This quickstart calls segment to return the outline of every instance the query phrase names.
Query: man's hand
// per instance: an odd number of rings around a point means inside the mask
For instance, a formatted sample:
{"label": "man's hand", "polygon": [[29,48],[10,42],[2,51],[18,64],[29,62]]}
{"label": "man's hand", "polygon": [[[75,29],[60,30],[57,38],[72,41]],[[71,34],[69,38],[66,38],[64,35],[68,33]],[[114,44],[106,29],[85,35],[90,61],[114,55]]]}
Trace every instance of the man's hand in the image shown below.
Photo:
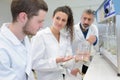
{"label": "man's hand", "polygon": [[88,39],[86,40],[91,44],[93,44],[96,40],[96,36],[94,35],[90,35]]}
{"label": "man's hand", "polygon": [[77,76],[77,73],[80,73],[80,70],[77,68],[73,69],[72,68],[71,73],[72,75]]}

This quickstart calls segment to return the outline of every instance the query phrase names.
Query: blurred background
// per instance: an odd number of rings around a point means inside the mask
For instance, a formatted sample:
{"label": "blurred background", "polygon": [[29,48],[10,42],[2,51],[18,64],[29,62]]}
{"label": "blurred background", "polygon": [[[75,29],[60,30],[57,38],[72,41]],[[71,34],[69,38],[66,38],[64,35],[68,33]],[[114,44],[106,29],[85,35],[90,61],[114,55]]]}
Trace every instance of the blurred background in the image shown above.
{"label": "blurred background", "polygon": [[[74,23],[78,23],[80,21],[80,17],[83,10],[89,8],[94,9],[92,10],[96,10],[101,4],[104,0],[44,0],[47,2],[49,9],[49,10],[44,23],[44,27],[49,27],[51,24],[52,15],[55,8],[59,6],[66,5],[70,6],[72,8],[74,17]],[[11,20],[10,6],[11,0],[0,0],[0,26],[1,26],[3,22],[10,22]]]}

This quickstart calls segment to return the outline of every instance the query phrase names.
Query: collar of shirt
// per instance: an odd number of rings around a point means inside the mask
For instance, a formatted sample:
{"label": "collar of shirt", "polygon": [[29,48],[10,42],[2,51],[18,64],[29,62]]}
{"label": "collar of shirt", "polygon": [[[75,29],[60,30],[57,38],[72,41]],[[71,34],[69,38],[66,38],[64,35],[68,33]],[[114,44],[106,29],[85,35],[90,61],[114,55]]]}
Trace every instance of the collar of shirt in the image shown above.
{"label": "collar of shirt", "polygon": [[83,32],[87,31],[89,28],[90,27],[85,28],[85,27],[81,25],[83,24],[79,24],[80,27]]}
{"label": "collar of shirt", "polygon": [[9,40],[15,45],[20,45],[21,43],[19,39],[12,33],[8,27],[10,23],[4,23],[1,28],[1,34],[5,36],[3,37],[5,37]]}

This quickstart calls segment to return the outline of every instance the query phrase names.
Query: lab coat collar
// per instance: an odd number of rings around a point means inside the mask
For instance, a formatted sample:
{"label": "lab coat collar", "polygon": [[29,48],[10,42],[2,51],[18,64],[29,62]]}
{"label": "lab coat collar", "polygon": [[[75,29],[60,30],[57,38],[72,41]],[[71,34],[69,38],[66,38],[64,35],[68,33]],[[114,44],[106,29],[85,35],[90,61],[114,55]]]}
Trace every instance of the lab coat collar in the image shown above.
{"label": "lab coat collar", "polygon": [[[64,39],[62,38],[69,38],[68,34],[64,33],[65,32],[60,31],[60,38],[59,43],[58,42],[52,32],[50,28],[51,27],[47,27],[44,31],[45,34],[48,35],[52,36],[52,37],[58,44],[62,45],[60,44],[64,42]],[[62,37],[61,38],[61,36],[62,36]]]}
{"label": "lab coat collar", "polygon": [[[76,35],[80,37],[82,36],[83,40],[85,39],[81,29],[80,30],[79,24],[81,23],[79,23],[74,26],[75,28]],[[88,39],[90,33],[91,35],[92,31],[91,29],[92,29],[94,25],[92,23],[89,27],[88,33],[87,34],[86,39]]]}
{"label": "lab coat collar", "polygon": [[1,33],[9,40],[15,45],[20,45],[21,43],[19,39],[12,33],[8,27],[10,23],[4,23],[1,28]]}
{"label": "lab coat collar", "polygon": [[[75,25],[75,29],[78,31],[81,30],[80,27],[77,26],[80,26],[81,23],[79,21],[79,23]],[[92,26],[90,26],[85,29],[88,29]]]}
{"label": "lab coat collar", "polygon": [[80,30],[79,24],[81,23],[79,23],[75,25],[75,29],[78,33]]}
{"label": "lab coat collar", "polygon": [[47,27],[45,31],[45,33],[51,33],[50,27]]}
{"label": "lab coat collar", "polygon": [[[47,27],[45,31],[45,33],[49,34],[53,33],[52,32],[50,28],[51,27]],[[61,31],[60,32],[61,35],[66,35],[65,32]]]}
{"label": "lab coat collar", "polygon": [[83,34],[79,26],[80,23],[79,23],[74,26],[76,35],[80,41],[84,41],[85,39]]}
{"label": "lab coat collar", "polygon": [[80,27],[78,27],[80,23],[79,23],[75,25],[75,29],[78,31]]}

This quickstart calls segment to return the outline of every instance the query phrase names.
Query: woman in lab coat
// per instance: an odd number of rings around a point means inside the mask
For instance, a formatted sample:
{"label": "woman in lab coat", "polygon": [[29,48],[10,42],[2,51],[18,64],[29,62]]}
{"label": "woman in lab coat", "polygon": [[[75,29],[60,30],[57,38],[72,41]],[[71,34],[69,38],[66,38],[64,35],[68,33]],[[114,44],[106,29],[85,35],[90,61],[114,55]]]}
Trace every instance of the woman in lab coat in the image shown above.
{"label": "woman in lab coat", "polygon": [[32,43],[33,63],[33,68],[37,73],[38,80],[65,80],[63,76],[64,73],[66,77],[66,70],[69,70],[62,67],[64,61],[65,62],[71,59],[72,59],[72,55],[71,42],[73,38],[73,15],[71,10],[69,6],[61,6],[63,7],[59,7],[54,11],[53,16],[52,18],[53,22],[51,26],[46,28],[41,31],[40,30],[34,38],[33,36]]}

